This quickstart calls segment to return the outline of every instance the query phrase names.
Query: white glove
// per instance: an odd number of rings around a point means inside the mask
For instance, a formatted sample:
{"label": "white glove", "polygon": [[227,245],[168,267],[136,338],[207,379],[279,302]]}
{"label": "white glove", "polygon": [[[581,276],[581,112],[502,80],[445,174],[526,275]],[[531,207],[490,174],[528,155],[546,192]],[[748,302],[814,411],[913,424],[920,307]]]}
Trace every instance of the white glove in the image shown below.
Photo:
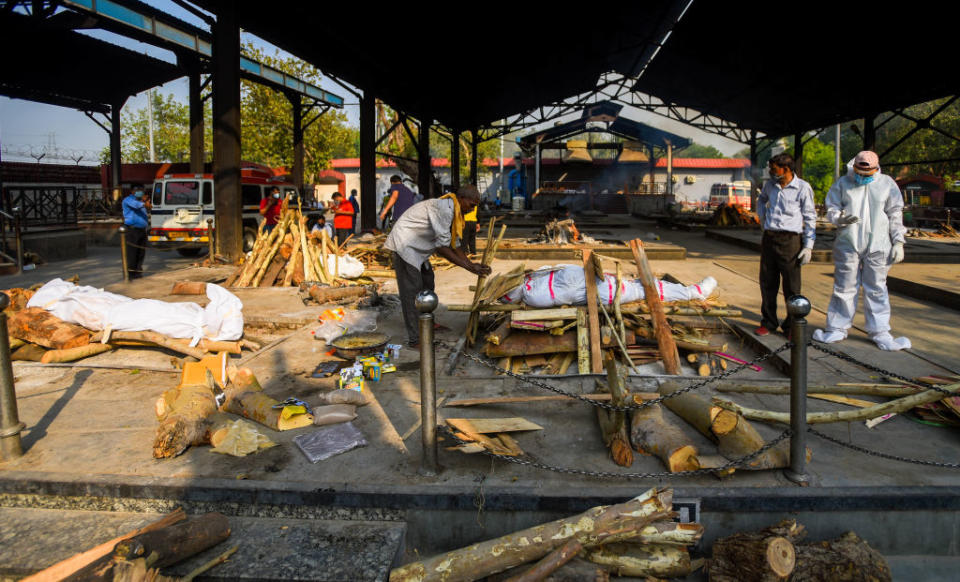
{"label": "white glove", "polygon": [[891,253],[891,264],[901,263],[904,259],[904,246],[902,242],[898,242],[893,245]]}
{"label": "white glove", "polygon": [[804,265],[808,264],[811,260],[812,256],[812,249],[808,248],[803,248],[799,253],[797,259],[800,265]]}
{"label": "white glove", "polygon": [[841,214],[838,220],[838,224],[842,227],[857,223],[859,219],[856,215],[847,215],[841,210]]}

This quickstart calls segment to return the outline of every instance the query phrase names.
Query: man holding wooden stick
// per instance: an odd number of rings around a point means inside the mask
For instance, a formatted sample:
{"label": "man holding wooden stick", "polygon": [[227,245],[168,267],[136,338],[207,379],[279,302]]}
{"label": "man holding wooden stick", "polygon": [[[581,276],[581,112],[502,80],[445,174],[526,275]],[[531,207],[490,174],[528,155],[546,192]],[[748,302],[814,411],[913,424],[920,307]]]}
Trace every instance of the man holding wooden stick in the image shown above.
{"label": "man holding wooden stick", "polygon": [[392,229],[383,246],[391,252],[409,347],[419,347],[418,311],[415,306],[416,295],[423,290],[434,290],[434,274],[428,258],[435,253],[474,274],[485,275],[490,273],[490,267],[470,261],[462,249],[455,247],[457,239],[462,236],[464,223],[463,214],[471,211],[479,202],[479,192],[475,186],[467,185],[460,188],[456,195],[450,194],[438,199],[425,200],[414,205],[401,216]]}

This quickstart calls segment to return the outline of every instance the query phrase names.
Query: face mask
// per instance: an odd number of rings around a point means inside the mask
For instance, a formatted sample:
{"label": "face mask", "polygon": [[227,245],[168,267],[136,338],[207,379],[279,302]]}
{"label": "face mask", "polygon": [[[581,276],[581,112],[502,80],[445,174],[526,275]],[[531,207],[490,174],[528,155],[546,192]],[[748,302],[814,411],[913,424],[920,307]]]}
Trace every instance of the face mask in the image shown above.
{"label": "face mask", "polygon": [[783,174],[778,174],[775,172],[777,171],[772,168],[769,169],[769,174],[772,180],[777,181],[777,182],[781,179],[782,175]]}
{"label": "face mask", "polygon": [[867,176],[855,173],[854,175],[857,186],[862,186],[870,183],[874,181],[876,175],[871,175]]}
{"label": "face mask", "polygon": [[273,196],[275,199],[279,199],[280,198],[280,194],[278,193],[274,193]]}

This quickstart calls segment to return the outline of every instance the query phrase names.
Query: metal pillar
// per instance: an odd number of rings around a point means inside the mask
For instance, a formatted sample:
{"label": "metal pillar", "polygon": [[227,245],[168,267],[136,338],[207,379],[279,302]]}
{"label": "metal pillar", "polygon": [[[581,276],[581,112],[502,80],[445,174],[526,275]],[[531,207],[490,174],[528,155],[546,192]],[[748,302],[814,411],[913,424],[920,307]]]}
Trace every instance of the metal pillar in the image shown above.
{"label": "metal pillar", "polygon": [[841,159],[841,139],[840,135],[841,129],[840,124],[835,125],[835,169],[834,174],[835,180],[840,177]]}
{"label": "metal pillar", "polygon": [[210,261],[212,267],[215,262],[215,255],[216,251],[215,240],[215,233],[213,227],[213,219],[208,218],[206,221],[207,226],[208,246],[208,257]]}
{"label": "metal pillar", "polygon": [[451,137],[451,154],[450,159],[451,183],[451,187],[454,192],[458,191],[459,189],[461,177],[460,176],[460,132],[457,130],[453,130]]}
{"label": "metal pillar", "polygon": [[478,131],[475,129],[471,131],[470,164],[470,184],[474,186],[478,186]]}
{"label": "metal pillar", "polygon": [[420,193],[424,199],[432,198],[439,195],[439,193],[432,193],[431,189],[432,179],[432,161],[430,153],[430,128],[433,122],[428,119],[422,119],[420,123],[420,132],[418,138],[418,188]]}
{"label": "metal pillar", "polygon": [[864,118],[863,145],[863,150],[875,150],[876,144],[876,132],[873,115],[869,115]]}
{"label": "metal pillar", "polygon": [[655,194],[655,176],[656,160],[654,154],[654,150],[652,145],[648,146],[649,168],[649,174],[650,194]]}
{"label": "metal pillar", "polygon": [[535,158],[534,181],[534,186],[531,192],[527,192],[527,200],[540,190],[541,178],[541,166],[542,156],[539,142],[535,147]]}
{"label": "metal pillar", "polygon": [[121,256],[123,279],[125,283],[129,282],[128,260],[127,262],[128,252],[126,242],[126,235],[127,229],[125,225],[119,227]]}
{"label": "metal pillar", "polygon": [[122,179],[121,172],[122,157],[121,142],[121,129],[120,114],[126,98],[123,99],[111,105],[110,145],[111,165],[112,196],[115,203],[119,202],[122,197],[121,180]]}
{"label": "metal pillar", "polygon": [[421,426],[423,455],[420,470],[421,474],[433,476],[439,472],[437,442],[436,379],[434,337],[434,321],[433,312],[438,305],[438,297],[433,291],[424,290],[417,295],[415,304],[421,314],[419,318],[420,334],[420,380],[421,402]]}
{"label": "metal pillar", "polygon": [[795,134],[794,139],[794,151],[795,169],[795,173],[797,176],[802,178],[803,174],[803,151],[804,147],[803,138],[803,132]]}
{"label": "metal pillar", "polygon": [[791,388],[790,409],[792,434],[790,445],[791,457],[790,468],[785,470],[784,475],[793,482],[803,485],[809,483],[810,479],[805,470],[806,454],[807,414],[806,410],[807,388],[807,323],[805,318],[811,310],[811,305],[808,299],[801,295],[794,295],[787,300],[787,310],[792,320],[791,337],[793,344],[791,351]]}
{"label": "metal pillar", "polygon": [[241,173],[240,76],[240,32],[236,5],[232,2],[220,1],[216,7],[217,21],[213,28],[213,160],[214,185],[216,194],[215,215],[217,232],[218,252],[232,262],[238,260],[242,253]]}
{"label": "metal pillar", "polygon": [[673,194],[673,161],[672,144],[669,140],[665,140],[666,144],[666,165],[667,173],[666,192],[669,196]]}
{"label": "metal pillar", "polygon": [[201,75],[198,68],[192,68],[189,74],[189,113],[190,135],[190,150],[189,157],[191,173],[198,174],[203,173],[205,160],[204,127],[204,115],[203,102],[201,94]]}
{"label": "metal pillar", "polygon": [[3,311],[9,306],[10,300],[6,294],[0,293],[0,462],[9,461],[22,456],[20,433],[26,425],[19,420],[10,354],[7,323],[7,316]]}
{"label": "metal pillar", "polygon": [[304,178],[303,111],[303,107],[302,98],[298,95],[287,95],[292,105],[293,139],[293,149],[294,153],[292,173],[292,181],[300,195],[303,196]]}
{"label": "metal pillar", "polygon": [[361,229],[365,230],[376,228],[377,212],[379,208],[376,175],[376,99],[371,95],[365,95],[360,101],[360,207]]}
{"label": "metal pillar", "polygon": [[750,190],[751,204],[751,210],[757,212],[757,201],[758,179],[760,170],[757,166],[758,159],[756,131],[751,129],[749,145],[750,171],[751,192]]}

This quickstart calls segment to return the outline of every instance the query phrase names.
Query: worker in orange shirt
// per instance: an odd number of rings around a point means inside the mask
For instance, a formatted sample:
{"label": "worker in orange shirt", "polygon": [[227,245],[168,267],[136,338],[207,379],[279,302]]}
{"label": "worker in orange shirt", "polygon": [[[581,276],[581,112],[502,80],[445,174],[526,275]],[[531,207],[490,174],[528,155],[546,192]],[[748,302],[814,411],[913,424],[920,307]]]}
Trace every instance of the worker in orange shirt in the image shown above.
{"label": "worker in orange shirt", "polygon": [[353,205],[338,192],[333,194],[331,207],[334,212],[334,227],[338,246],[342,244],[352,233],[353,219],[355,213]]}

